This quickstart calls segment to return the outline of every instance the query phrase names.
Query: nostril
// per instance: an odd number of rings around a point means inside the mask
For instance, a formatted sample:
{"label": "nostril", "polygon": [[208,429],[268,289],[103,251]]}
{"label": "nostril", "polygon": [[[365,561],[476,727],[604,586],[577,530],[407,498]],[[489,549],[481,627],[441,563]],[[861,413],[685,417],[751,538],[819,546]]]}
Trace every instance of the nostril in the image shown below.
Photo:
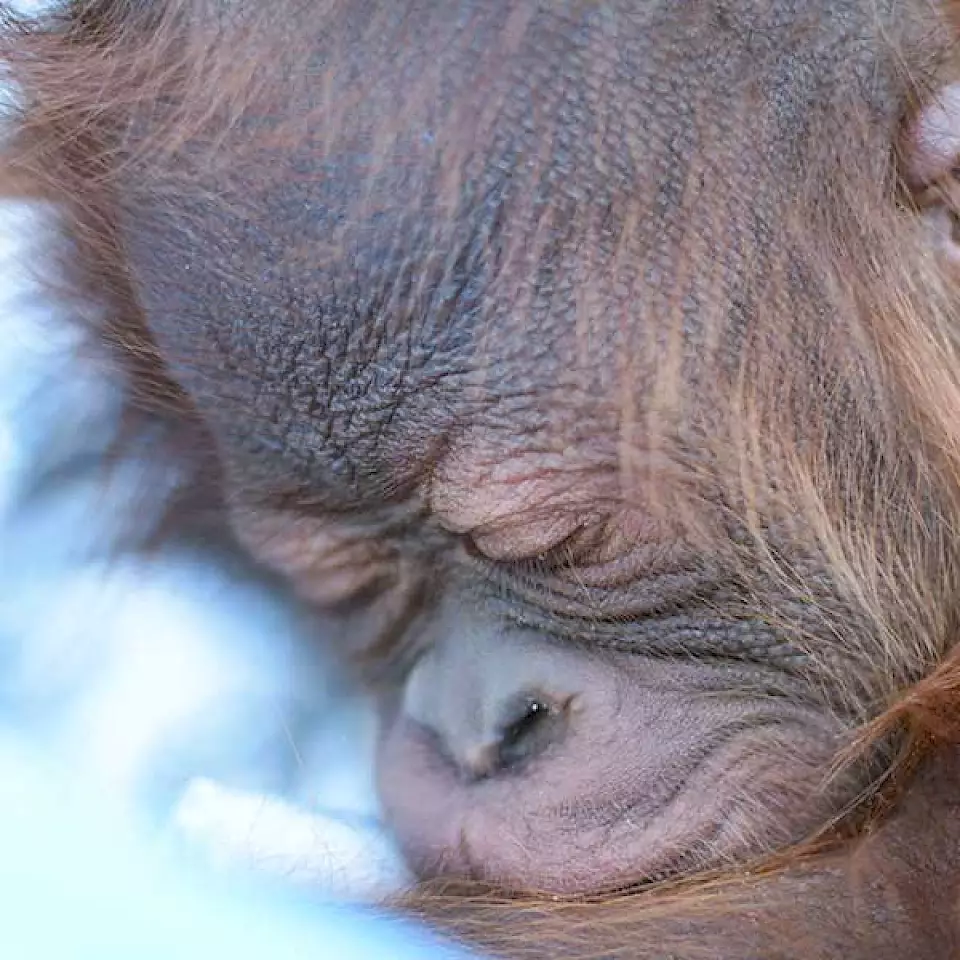
{"label": "nostril", "polygon": [[568,722],[569,704],[538,693],[524,693],[508,699],[494,714],[498,721],[488,725],[465,723],[463,713],[447,720],[447,724],[417,722],[437,751],[469,782],[477,782],[502,774],[521,771],[523,767],[565,737]]}
{"label": "nostril", "polygon": [[508,770],[528,762],[562,739],[566,731],[568,715],[567,705],[556,702],[542,695],[527,693],[513,699],[507,704],[496,750],[496,769]]}
{"label": "nostril", "polygon": [[415,736],[464,781],[475,782],[515,771],[567,738],[570,721],[579,700],[579,676],[570,676],[554,667],[555,650],[544,643],[512,638],[509,646],[482,645],[469,633],[455,643],[439,643],[423,653],[406,676],[399,706],[404,716],[420,730]]}

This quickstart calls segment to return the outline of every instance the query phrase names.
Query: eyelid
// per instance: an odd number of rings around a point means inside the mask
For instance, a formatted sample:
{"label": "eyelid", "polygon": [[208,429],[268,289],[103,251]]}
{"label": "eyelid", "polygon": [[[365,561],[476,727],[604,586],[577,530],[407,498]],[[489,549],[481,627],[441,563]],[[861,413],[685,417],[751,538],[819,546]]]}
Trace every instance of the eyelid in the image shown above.
{"label": "eyelid", "polygon": [[511,555],[493,553],[474,538],[465,539],[464,546],[468,555],[509,572],[536,577],[546,587],[570,584],[578,588],[613,588],[626,586],[666,566],[674,567],[676,562],[667,558],[672,545],[629,542],[610,532],[606,522],[583,521],[545,549]]}
{"label": "eyelid", "polygon": [[596,521],[586,517],[580,512],[576,514],[555,513],[548,521],[528,520],[501,524],[494,528],[474,530],[465,535],[462,541],[466,547],[488,560],[499,563],[548,562],[551,556],[587,529],[596,525]]}

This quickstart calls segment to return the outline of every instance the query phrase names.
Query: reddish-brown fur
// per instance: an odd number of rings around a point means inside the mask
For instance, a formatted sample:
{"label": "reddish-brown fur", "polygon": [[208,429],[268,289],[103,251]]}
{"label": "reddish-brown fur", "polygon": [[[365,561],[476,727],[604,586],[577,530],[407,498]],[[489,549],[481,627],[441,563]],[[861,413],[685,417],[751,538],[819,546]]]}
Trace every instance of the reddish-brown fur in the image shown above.
{"label": "reddish-brown fur", "polygon": [[[859,450],[850,450],[848,462],[827,461],[828,425],[815,422],[801,444],[794,426],[812,401],[757,378],[745,382],[713,478],[750,537],[726,556],[774,622],[789,615],[769,599],[804,595],[804,577],[768,550],[760,514],[800,517],[845,602],[878,640],[858,652],[863,664],[889,663],[882,683],[859,686],[855,670],[839,681],[862,721],[837,762],[835,776],[881,743],[886,770],[844,814],[805,844],[746,865],[638,891],[571,901],[433,884],[400,905],[504,957],[540,957],[929,958],[960,956],[960,753],[960,661],[955,652],[960,574],[956,529],[960,519],[960,321],[954,276],[926,254],[910,202],[884,159],[858,157],[858,117],[851,117],[850,142],[824,144],[814,176],[830,178],[830,208],[795,207],[801,232],[820,226],[810,256],[842,262],[840,297],[853,305],[855,333],[871,376],[888,386],[887,405],[860,398],[876,420],[874,435],[904,473],[882,479],[875,499],[859,493]],[[238,119],[248,113],[275,118],[269,132],[243,146],[252,161],[301,146],[311,118],[284,114],[284,98],[295,101],[311,52],[304,32],[278,27],[276,13],[185,1],[168,5],[104,0],[74,4],[72,15],[38,24],[9,23],[0,50],[26,94],[23,129],[9,150],[10,177],[67,207],[72,245],[64,262],[70,284],[111,307],[105,336],[136,375],[138,407],[178,423],[193,419],[189,404],[167,378],[132,293],[116,220],[116,196],[126,177],[155,172],[161,190],[190,189],[195,171],[217,163]],[[913,84],[911,110],[958,72],[946,23],[958,15],[954,4],[939,12],[918,2],[902,15],[917,19],[903,31],[903,68]],[[694,540],[713,545],[717,529],[698,509],[698,496],[680,493],[663,505]],[[327,102],[313,119],[334,131],[365,94],[359,83],[355,103]],[[345,3],[323,0],[304,14],[315,27],[335,20]],[[905,490],[913,492],[901,519],[891,519],[886,504]],[[461,129],[451,148],[467,157],[475,145]],[[390,117],[383,117],[378,134],[385,155],[391,142]],[[668,378],[658,385],[667,406],[679,385]],[[174,163],[186,144],[193,150],[188,164]],[[846,347],[838,340],[825,348],[841,358]],[[785,446],[773,458],[769,453],[772,435]],[[772,347],[765,341],[754,346],[760,357]],[[928,505],[934,518],[915,518]],[[429,102],[429,78],[420,94]],[[412,95],[411,112],[424,105]],[[482,116],[473,135],[482,139]],[[522,16],[511,27],[522,34]]]}

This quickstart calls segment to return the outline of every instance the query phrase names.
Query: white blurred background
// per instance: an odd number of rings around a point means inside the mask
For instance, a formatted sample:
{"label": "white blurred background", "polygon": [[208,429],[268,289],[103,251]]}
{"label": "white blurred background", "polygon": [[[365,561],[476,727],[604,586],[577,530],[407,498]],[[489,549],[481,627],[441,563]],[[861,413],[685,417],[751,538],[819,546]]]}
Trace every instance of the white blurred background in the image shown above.
{"label": "white blurred background", "polygon": [[[323,652],[301,610],[220,553],[173,545],[147,560],[118,551],[118,539],[135,508],[142,519],[145,476],[158,505],[165,480],[177,481],[165,464],[130,460],[106,480],[101,458],[117,427],[123,381],[108,368],[48,284],[59,226],[56,211],[36,203],[0,201],[0,850],[0,953],[5,959],[58,957],[288,956],[391,956],[422,955],[424,942],[388,927],[382,941],[377,926],[338,911],[332,922],[314,903],[371,902],[401,887],[408,878],[378,819],[372,784],[373,716]],[[243,884],[260,883],[252,902]]]}

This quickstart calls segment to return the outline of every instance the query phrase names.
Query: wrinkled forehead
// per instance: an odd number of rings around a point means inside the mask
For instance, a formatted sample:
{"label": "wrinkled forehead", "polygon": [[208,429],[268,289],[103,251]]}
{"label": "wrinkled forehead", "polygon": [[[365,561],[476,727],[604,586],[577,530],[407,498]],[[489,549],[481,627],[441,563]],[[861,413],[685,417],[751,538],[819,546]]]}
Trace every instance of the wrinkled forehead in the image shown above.
{"label": "wrinkled forehead", "polygon": [[636,395],[670,364],[687,385],[736,362],[739,347],[763,315],[810,323],[824,311],[817,283],[790,235],[797,198],[814,194],[839,160],[836,145],[856,141],[861,175],[883,178],[908,89],[900,63],[926,28],[908,3],[784,1],[774,3],[568,2],[344,4],[313,29],[310,60],[296,79],[272,85],[265,99],[273,108],[244,116],[222,137],[210,171],[192,165],[189,148],[178,160],[204,187],[171,195],[142,184],[130,187],[129,249],[152,330],[176,373],[211,420],[231,455],[256,454],[301,483],[352,492],[403,486],[468,424],[482,422],[506,435],[554,436],[560,452],[574,442],[616,447],[626,389]]}

